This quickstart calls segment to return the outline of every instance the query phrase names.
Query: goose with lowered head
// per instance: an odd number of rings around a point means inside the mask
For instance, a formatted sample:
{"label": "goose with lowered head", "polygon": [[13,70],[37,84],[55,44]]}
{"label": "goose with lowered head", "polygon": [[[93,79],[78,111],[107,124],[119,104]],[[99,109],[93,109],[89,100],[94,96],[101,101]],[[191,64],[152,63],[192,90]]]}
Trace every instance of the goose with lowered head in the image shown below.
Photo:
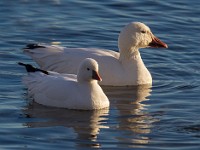
{"label": "goose with lowered head", "polygon": [[72,109],[88,110],[99,109],[109,107],[109,101],[107,97],[104,93],[102,89],[99,85],[97,81],[101,81],[102,80],[98,72],[98,65],[95,60],[90,58],[86,58],[80,65],[78,71],[77,76],[73,74],[60,74],[55,72],[42,70],[34,67],[28,64],[19,63],[19,65],[25,66],[27,71],[29,74],[23,78],[23,82],[28,88],[29,94],[33,97],[34,101],[40,104],[48,106],[58,107]]}

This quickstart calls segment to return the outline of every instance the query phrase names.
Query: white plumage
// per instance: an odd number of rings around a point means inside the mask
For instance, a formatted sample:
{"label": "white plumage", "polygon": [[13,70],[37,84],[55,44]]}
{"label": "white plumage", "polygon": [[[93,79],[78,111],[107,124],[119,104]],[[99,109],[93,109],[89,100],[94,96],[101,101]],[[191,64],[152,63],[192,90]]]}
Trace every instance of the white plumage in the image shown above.
{"label": "white plumage", "polygon": [[107,50],[94,48],[67,48],[59,46],[51,45],[47,45],[29,44],[24,50],[25,53],[30,56],[37,62],[42,69],[55,71],[61,73],[76,73],[79,65],[82,60],[88,57],[93,58],[97,61],[100,67],[100,73],[103,79],[103,81],[99,84],[103,85],[120,86],[135,85],[148,84],[152,84],[152,78],[150,73],[146,67],[140,55],[139,48],[153,47],[156,48],[167,48],[167,45],[154,36],[150,29],[145,24],[138,22],[132,22],[125,26],[122,30],[119,35],[118,41],[119,53],[111,50]]}
{"label": "white plumage", "polygon": [[[109,101],[107,97],[104,93],[102,89],[99,85],[97,81],[98,80],[100,81],[101,79],[98,73],[98,66],[97,62],[93,59],[87,57],[81,64],[78,70],[77,76],[72,74],[61,74],[47,70],[47,74],[36,68],[36,70],[32,69],[28,69],[29,74],[23,78],[23,82],[28,88],[29,94],[31,94],[36,102],[43,105],[50,106],[66,108],[73,109],[80,109],[85,110],[100,109],[104,108],[109,107]],[[31,65],[24,64],[20,63],[21,64],[30,67]]]}

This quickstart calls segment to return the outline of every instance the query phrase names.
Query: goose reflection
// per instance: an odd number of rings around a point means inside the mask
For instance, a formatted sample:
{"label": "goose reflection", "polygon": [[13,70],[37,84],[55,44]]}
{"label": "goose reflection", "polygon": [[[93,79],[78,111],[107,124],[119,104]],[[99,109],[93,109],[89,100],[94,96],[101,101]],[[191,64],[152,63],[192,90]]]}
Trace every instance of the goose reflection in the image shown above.
{"label": "goose reflection", "polygon": [[148,112],[148,107],[146,104],[142,104],[143,102],[148,100],[148,96],[150,96],[151,89],[151,85],[140,85],[142,86],[126,87],[103,87],[104,90],[107,95],[111,101],[112,108],[117,110],[116,111],[120,114],[117,115],[118,125],[115,129],[122,134],[117,137],[115,137],[118,141],[118,143],[126,143],[131,145],[138,144],[147,144],[149,141],[148,135],[151,131],[152,122],[154,122],[155,121]]}
{"label": "goose reflection", "polygon": [[[34,103],[32,105],[28,105],[24,112],[28,117],[32,118],[29,123],[24,124],[28,127],[42,127],[63,126],[68,128],[72,128],[77,135],[74,139],[74,143],[76,144],[77,148],[91,148],[89,147],[96,148],[103,147],[103,144],[107,145],[106,144],[112,143],[112,147],[114,143],[120,148],[121,148],[125,145],[129,147],[143,146],[149,143],[150,140],[149,135],[151,133],[152,123],[157,121],[151,115],[148,110],[148,106],[145,102],[151,94],[151,86],[147,86],[124,87],[103,87],[104,92],[105,92],[109,99],[111,104],[110,109],[110,113],[108,109],[89,111],[83,111],[63,109],[47,107]],[[112,139],[112,141],[108,141],[108,143],[103,139],[103,141],[100,136],[104,130],[105,131],[104,135],[106,135],[106,139]]]}
{"label": "goose reflection", "polygon": [[75,142],[76,143],[78,147],[100,147],[100,145],[98,142],[97,137],[100,132],[100,130],[104,128],[108,128],[108,126],[106,126],[107,118],[109,111],[109,109],[96,110],[90,111],[72,110],[60,108],[47,107],[33,102],[30,106],[29,104],[25,110],[24,109],[24,114],[29,118],[34,118],[32,119],[37,118],[35,122],[28,122],[24,124],[26,126],[30,128],[43,127],[62,126],[73,129],[77,135]]}

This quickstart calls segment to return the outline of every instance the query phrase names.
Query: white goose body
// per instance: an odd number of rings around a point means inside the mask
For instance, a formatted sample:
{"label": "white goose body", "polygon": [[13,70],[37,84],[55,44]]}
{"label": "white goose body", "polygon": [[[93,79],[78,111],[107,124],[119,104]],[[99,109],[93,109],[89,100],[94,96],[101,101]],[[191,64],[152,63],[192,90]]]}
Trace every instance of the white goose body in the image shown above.
{"label": "white goose body", "polygon": [[29,92],[33,97],[34,101],[40,104],[48,106],[58,107],[72,109],[78,109],[87,110],[100,109],[104,108],[109,107],[109,101],[107,97],[98,83],[97,80],[102,80],[98,74],[98,66],[96,61],[92,59],[85,59],[81,64],[77,76],[72,74],[60,74],[49,70],[47,75],[40,71],[31,72],[26,76],[23,79],[24,84],[28,87]]}
{"label": "white goose body", "polygon": [[132,22],[123,28],[119,36],[118,42],[119,52],[108,50],[93,48],[68,48],[59,46],[51,45],[45,45],[29,44],[24,50],[25,53],[33,58],[39,65],[42,69],[55,71],[61,73],[76,73],[79,65],[82,60],[88,57],[95,59],[99,65],[99,71],[103,79],[103,81],[99,84],[103,85],[118,86],[141,85],[142,84],[152,84],[152,78],[150,73],[146,67],[140,55],[139,48],[153,47],[157,48],[160,47],[167,48],[167,45],[154,36],[148,27],[142,23],[138,22]]}

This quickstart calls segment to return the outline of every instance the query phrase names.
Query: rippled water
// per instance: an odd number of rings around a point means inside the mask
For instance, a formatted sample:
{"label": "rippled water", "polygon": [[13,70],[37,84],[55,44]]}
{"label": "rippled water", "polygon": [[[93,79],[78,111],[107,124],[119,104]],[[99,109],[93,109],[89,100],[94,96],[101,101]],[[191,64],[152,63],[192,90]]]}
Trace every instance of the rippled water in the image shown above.
{"label": "rippled water", "polygon": [[[200,148],[200,75],[199,59],[200,53],[199,48],[200,40],[200,2],[192,0],[184,0],[177,2],[171,0],[165,1],[146,0],[142,1],[138,0],[133,1],[131,0],[90,1],[54,0],[18,0],[14,1],[0,0],[0,46],[0,120],[0,149],[79,149],[90,149],[95,148],[106,149],[150,149],[154,150],[159,149],[186,149],[191,150]],[[25,87],[21,82],[21,78],[25,73],[24,69],[16,65],[18,61],[35,64],[29,57],[24,55],[21,50],[27,43],[34,42],[48,43],[55,42],[61,42],[61,45],[71,47],[96,47],[117,50],[117,40],[119,32],[123,26],[132,21],[138,21],[146,23],[151,28],[155,35],[167,43],[169,47],[168,49],[141,49],[141,54],[144,61],[151,72],[153,77],[153,87],[144,86],[134,87],[103,87],[111,102],[111,106],[109,110],[92,111],[79,111],[46,107],[30,102],[27,98],[27,92]]]}

